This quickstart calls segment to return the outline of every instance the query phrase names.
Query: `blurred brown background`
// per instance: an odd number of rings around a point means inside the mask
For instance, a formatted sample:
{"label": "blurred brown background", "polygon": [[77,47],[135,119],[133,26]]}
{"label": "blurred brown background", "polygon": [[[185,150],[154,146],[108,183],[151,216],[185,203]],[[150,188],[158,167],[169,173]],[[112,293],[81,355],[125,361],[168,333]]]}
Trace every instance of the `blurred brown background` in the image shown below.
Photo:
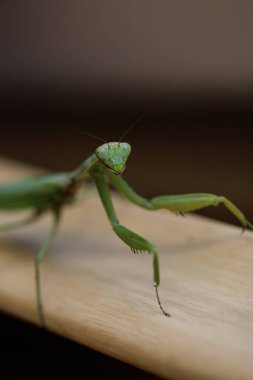
{"label": "blurred brown background", "polygon": [[[124,175],[136,190],[147,196],[170,193],[199,192],[211,192],[225,195],[238,204],[253,221],[252,131],[253,111],[252,105],[253,95],[252,3],[248,1],[149,1],[78,0],[10,1],[2,0],[0,7],[0,111],[1,123],[0,154],[45,167],[51,170],[70,170],[92,153],[99,142],[79,133],[77,129],[96,134],[108,141],[118,140],[126,128],[144,111],[148,115],[127,135],[126,140],[132,144],[133,151]],[[221,207],[202,211],[206,215],[232,222],[233,218]],[[170,95],[163,103],[154,106],[159,100]]]}

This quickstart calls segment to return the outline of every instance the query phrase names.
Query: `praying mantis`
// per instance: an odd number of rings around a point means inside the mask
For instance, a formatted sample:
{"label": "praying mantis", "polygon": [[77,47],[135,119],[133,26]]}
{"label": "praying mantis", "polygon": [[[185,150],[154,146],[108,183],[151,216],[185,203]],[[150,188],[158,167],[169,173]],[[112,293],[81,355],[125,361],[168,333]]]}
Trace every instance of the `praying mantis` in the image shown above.
{"label": "praying mantis", "polygon": [[153,256],[153,278],[157,301],[161,311],[166,317],[171,316],[164,308],[161,302],[158,291],[160,283],[160,273],[157,247],[146,239],[122,225],[119,221],[112,202],[110,191],[110,185],[130,201],[139,206],[151,211],[165,209],[175,213],[186,213],[201,209],[208,206],[215,206],[222,204],[239,220],[244,229],[248,228],[252,230],[253,226],[235,204],[225,197],[207,193],[200,193],[157,196],[151,199],[147,199],[140,195],[120,176],[124,170],[132,147],[126,142],[105,142],[97,148],[93,154],[84,161],[74,171],[45,175],[35,178],[30,178],[12,183],[0,185],[0,210],[31,210],[31,215],[22,220],[0,226],[0,230],[15,228],[31,223],[48,211],[52,213],[53,223],[49,233],[35,257],[35,275],[36,305],[39,319],[42,326],[46,327],[46,320],[43,307],[40,272],[40,265],[56,235],[64,207],[73,203],[81,190],[82,185],[87,176],[91,176],[95,184],[109,221],[115,234],[135,253],[146,252]]}

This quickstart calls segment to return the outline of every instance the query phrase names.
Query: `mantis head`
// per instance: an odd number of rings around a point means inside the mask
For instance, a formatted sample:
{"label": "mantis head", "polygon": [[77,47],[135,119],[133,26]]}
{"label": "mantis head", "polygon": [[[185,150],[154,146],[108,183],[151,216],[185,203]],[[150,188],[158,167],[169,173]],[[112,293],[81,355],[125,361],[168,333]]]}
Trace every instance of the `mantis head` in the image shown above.
{"label": "mantis head", "polygon": [[124,171],[126,164],[126,162],[131,152],[131,147],[128,143],[114,142],[109,142],[111,143],[106,143],[102,145],[97,148],[95,153],[100,162],[101,162],[107,167],[112,170],[116,175],[120,174]]}

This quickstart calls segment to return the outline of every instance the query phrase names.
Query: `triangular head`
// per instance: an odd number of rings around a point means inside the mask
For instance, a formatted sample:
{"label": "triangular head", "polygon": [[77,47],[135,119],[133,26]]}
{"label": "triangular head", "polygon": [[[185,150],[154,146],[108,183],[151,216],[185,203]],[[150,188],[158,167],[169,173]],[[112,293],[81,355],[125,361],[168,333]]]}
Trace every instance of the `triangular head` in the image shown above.
{"label": "triangular head", "polygon": [[97,157],[104,165],[110,169],[116,174],[120,174],[124,171],[126,164],[126,162],[131,152],[131,148],[130,144],[126,143],[116,142],[109,142],[111,143],[106,143],[102,145],[97,148],[95,153]]}

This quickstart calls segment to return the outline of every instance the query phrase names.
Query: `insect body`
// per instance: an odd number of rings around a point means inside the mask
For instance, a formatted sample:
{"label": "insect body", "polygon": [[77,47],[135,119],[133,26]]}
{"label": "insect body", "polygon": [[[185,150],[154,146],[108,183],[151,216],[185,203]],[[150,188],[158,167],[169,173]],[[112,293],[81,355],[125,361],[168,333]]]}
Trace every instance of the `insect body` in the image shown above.
{"label": "insect body", "polygon": [[139,206],[149,210],[166,209],[173,212],[185,213],[209,206],[216,206],[221,203],[239,220],[244,228],[253,229],[253,225],[247,220],[243,214],[231,201],[224,197],[206,193],[201,193],[177,195],[168,195],[155,197],[149,200],[136,193],[120,175],[125,168],[127,160],[131,152],[131,147],[128,143],[116,142],[102,144],[96,149],[95,153],[83,162],[78,168],[71,172],[48,175],[0,186],[0,210],[10,210],[29,209],[33,212],[29,218],[10,224],[1,225],[0,229],[15,228],[32,222],[47,211],[51,211],[53,216],[53,224],[47,237],[35,257],[35,276],[37,309],[41,324],[45,326],[45,317],[42,303],[40,273],[40,263],[48,251],[51,243],[56,234],[62,211],[65,206],[74,202],[78,191],[83,182],[84,178],[90,175],[94,181],[106,213],[113,230],[120,239],[131,248],[133,252],[145,251],[153,256],[153,277],[157,300],[163,314],[169,316],[162,306],[158,292],[160,281],[158,254],[157,247],[139,235],[120,224],[112,203],[109,187],[110,184],[129,200]]}

